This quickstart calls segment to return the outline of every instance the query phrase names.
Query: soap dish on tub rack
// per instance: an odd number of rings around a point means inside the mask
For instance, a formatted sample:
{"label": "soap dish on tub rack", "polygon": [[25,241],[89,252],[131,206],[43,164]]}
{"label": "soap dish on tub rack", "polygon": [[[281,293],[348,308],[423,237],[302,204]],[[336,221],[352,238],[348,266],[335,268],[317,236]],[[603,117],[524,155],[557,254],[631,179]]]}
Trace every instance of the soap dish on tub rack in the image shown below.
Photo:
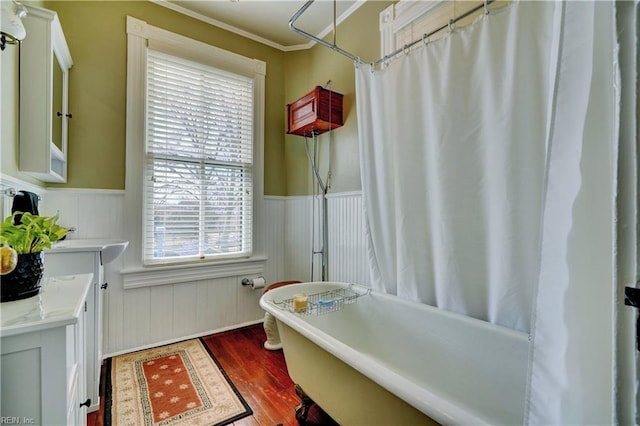
{"label": "soap dish on tub rack", "polygon": [[306,307],[299,304],[293,297],[279,301],[274,300],[270,302],[280,309],[303,315],[321,315],[343,309],[345,305],[356,303],[358,298],[369,294],[371,290],[365,287],[349,284],[349,286],[306,295]]}

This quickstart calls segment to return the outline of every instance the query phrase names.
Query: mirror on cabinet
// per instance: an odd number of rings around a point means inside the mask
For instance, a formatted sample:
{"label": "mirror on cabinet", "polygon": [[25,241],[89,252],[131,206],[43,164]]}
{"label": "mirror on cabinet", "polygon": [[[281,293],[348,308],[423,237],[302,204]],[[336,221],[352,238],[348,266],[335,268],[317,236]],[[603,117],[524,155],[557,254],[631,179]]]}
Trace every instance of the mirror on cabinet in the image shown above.
{"label": "mirror on cabinet", "polygon": [[63,100],[62,96],[63,86],[63,81],[64,73],[56,55],[54,54],[52,58],[52,68],[53,72],[52,79],[52,86],[53,90],[52,99],[52,143],[61,151],[63,151],[62,139],[63,107]]}

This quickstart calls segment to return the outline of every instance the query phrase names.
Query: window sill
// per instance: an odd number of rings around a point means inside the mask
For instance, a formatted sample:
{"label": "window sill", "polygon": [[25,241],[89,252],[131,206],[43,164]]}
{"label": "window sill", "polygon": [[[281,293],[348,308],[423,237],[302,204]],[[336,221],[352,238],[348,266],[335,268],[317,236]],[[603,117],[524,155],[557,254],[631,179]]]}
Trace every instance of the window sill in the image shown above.
{"label": "window sill", "polygon": [[261,256],[254,256],[254,257],[209,263],[183,265],[155,266],[125,269],[121,273],[123,277],[123,285],[124,289],[129,289],[186,282],[243,275],[251,275],[263,273],[267,257]]}

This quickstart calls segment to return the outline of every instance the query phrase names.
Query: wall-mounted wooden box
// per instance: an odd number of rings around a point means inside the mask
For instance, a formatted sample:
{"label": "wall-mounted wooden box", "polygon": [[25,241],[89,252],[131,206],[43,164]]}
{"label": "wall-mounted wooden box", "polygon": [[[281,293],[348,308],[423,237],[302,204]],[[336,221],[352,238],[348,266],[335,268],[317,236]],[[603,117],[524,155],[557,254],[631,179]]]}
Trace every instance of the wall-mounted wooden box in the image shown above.
{"label": "wall-mounted wooden box", "polygon": [[302,136],[312,136],[313,133],[320,134],[343,125],[343,95],[323,88],[317,85],[315,89],[292,103],[287,105],[288,125],[287,134],[292,134]]}

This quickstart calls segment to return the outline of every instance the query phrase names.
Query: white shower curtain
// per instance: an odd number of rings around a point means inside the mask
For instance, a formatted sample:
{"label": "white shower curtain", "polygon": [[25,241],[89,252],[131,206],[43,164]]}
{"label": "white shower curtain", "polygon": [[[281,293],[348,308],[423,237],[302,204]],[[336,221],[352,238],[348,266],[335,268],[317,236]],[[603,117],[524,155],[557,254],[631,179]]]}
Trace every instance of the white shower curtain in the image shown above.
{"label": "white shower curtain", "polygon": [[[553,8],[537,2],[525,2],[492,14],[423,48],[410,52],[381,71],[371,72],[369,65],[358,67],[356,85],[363,191],[373,288],[524,331],[530,328],[531,306],[538,262],[545,153],[545,124],[548,112],[550,45],[553,28]],[[514,8],[525,9],[516,14]]]}
{"label": "white shower curtain", "polygon": [[433,43],[402,55],[379,72],[361,64],[355,69],[362,183],[372,288],[530,333],[532,341],[526,422],[533,424],[611,423],[613,378],[612,340],[614,299],[616,135],[615,116],[615,29],[614,2],[517,2]]}
{"label": "white shower curtain", "polygon": [[596,425],[615,424],[615,357],[614,353],[616,294],[616,222],[617,168],[620,89],[615,28],[615,7],[613,2],[569,2],[557,5],[555,17],[556,25],[552,49],[556,58],[553,102],[548,123],[548,154],[541,234],[540,265],[536,296],[534,300],[530,364],[526,419],[527,424],[547,425],[588,424]]}

